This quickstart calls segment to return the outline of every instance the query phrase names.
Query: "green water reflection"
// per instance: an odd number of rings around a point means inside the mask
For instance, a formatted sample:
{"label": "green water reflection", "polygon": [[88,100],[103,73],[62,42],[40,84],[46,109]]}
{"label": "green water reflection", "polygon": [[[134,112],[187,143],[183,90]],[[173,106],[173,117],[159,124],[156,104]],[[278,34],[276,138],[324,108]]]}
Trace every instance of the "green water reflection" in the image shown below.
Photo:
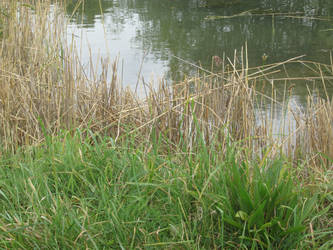
{"label": "green water reflection", "polygon": [[[306,55],[306,59],[329,63],[329,53],[333,46],[333,0],[327,0],[183,0],[90,0],[84,2],[84,9],[78,8],[71,21],[76,30],[86,31],[86,36],[93,51],[99,50],[103,52],[105,48],[101,41],[105,37],[113,55],[119,53],[124,62],[124,74],[125,84],[135,84],[143,55],[146,54],[142,73],[144,77],[149,78],[149,74],[154,71],[155,75],[164,75],[169,79],[178,79],[184,75],[189,74],[195,70],[192,66],[178,60],[175,56],[210,69],[213,55],[233,57],[235,50],[240,51],[247,41],[249,66],[257,66],[263,64],[262,54],[268,55],[266,63],[278,62],[300,55]],[[296,89],[301,99],[307,91],[305,87],[297,84]],[[77,2],[67,5],[67,14],[71,17]],[[290,71],[300,71],[300,68],[295,68]]]}

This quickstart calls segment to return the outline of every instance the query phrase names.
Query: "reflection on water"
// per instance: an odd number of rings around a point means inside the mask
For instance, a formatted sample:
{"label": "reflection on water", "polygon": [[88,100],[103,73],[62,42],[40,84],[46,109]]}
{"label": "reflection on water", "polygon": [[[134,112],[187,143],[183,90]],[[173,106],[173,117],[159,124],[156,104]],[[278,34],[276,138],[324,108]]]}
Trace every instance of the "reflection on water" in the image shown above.
{"label": "reflection on water", "polygon": [[[113,57],[119,56],[124,68],[123,85],[135,86],[143,59],[141,74],[147,81],[153,76],[164,76],[168,79],[175,80],[196,70],[192,66],[177,59],[177,57],[209,69],[214,55],[221,56],[225,55],[232,58],[235,50],[240,51],[247,41],[249,66],[263,65],[263,54],[267,55],[266,63],[278,62],[300,55],[307,55],[303,59],[315,60],[325,63],[329,62],[329,54],[333,45],[333,0],[227,0],[122,0],[86,0],[77,9],[77,1],[67,5],[67,14],[72,17],[68,33],[75,34],[75,38],[81,46],[83,61],[89,57],[89,46],[94,59],[109,54]],[[304,81],[296,84],[293,93],[294,100],[302,103],[307,90]],[[288,71],[290,75],[302,73],[300,68],[292,67]],[[280,93],[284,87],[282,83]],[[75,7],[77,11],[73,14]]]}

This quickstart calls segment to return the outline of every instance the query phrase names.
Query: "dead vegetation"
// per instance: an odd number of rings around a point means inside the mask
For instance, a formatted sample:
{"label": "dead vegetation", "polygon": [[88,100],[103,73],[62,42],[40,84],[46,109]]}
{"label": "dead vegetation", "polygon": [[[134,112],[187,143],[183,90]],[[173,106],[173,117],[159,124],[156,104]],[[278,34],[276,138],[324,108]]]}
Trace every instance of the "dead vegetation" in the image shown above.
{"label": "dead vegetation", "polygon": [[[161,136],[168,142],[168,146],[177,148],[181,144],[191,150],[201,137],[208,146],[213,141],[219,141],[223,148],[230,140],[237,141],[247,147],[249,154],[264,157],[282,152],[292,160],[305,159],[313,166],[329,168],[332,164],[333,152],[333,124],[332,101],[327,91],[324,99],[309,93],[307,109],[301,109],[289,103],[292,87],[286,89],[283,101],[277,99],[273,84],[270,93],[259,91],[262,87],[263,82],[273,83],[274,74],[289,63],[301,59],[297,58],[276,64],[251,69],[247,67],[246,51],[240,53],[242,60],[223,60],[226,66],[222,73],[207,72],[174,84],[167,84],[163,79],[157,87],[142,82],[146,92],[146,98],[138,98],[132,91],[122,88],[117,75],[117,61],[101,60],[100,65],[90,65],[89,76],[81,64],[74,45],[67,46],[65,31],[66,27],[64,15],[54,7],[50,11],[50,4],[40,1],[34,7],[9,1],[1,1],[1,8],[6,10],[7,15],[2,15],[4,25],[0,51],[0,135],[2,147],[7,150],[14,150],[21,145],[38,143],[44,140],[45,131],[49,134],[56,134],[61,130],[87,129],[110,136],[116,140],[121,139],[123,134],[133,133],[138,141],[149,141],[152,135]],[[314,68],[318,74],[314,78],[319,79],[324,86],[332,75],[332,67],[309,62],[299,62]],[[285,111],[277,127],[274,111],[277,107]],[[284,82],[287,86],[292,79],[285,78],[274,82]],[[102,69],[99,75],[96,69]],[[264,115],[258,110],[265,110]]]}

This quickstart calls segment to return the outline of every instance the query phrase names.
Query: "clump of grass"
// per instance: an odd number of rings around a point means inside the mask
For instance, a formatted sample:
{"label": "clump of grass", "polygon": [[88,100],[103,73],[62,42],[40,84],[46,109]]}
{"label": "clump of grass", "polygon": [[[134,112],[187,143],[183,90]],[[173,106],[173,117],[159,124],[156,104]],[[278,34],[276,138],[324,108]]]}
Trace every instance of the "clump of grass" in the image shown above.
{"label": "clump of grass", "polygon": [[86,136],[78,130],[74,135],[64,131],[59,137],[48,137],[47,141],[39,146],[23,149],[14,156],[2,158],[0,172],[1,185],[0,218],[1,226],[0,244],[7,248],[30,248],[34,247],[61,248],[99,248],[108,247],[129,249],[133,248],[189,248],[193,249],[212,248],[275,248],[306,247],[304,240],[310,220],[314,217],[316,196],[311,197],[301,190],[301,184],[292,180],[293,174],[292,167],[282,159],[265,163],[261,165],[241,159],[241,150],[231,144],[227,147],[224,156],[219,151],[209,150],[203,140],[195,151],[164,154],[159,153],[160,140],[154,139],[149,152],[145,151],[145,144],[137,145],[131,136],[116,144],[107,137]]}
{"label": "clump of grass", "polygon": [[[299,196],[300,186],[294,186],[292,179],[292,174],[286,172],[292,168],[282,161],[274,161],[263,165],[257,164],[253,166],[249,166],[247,162],[237,162],[232,153],[226,163],[229,167],[225,169],[224,184],[220,192],[214,190],[210,195],[220,195],[222,198],[217,202],[216,207],[225,219],[225,223],[229,226],[229,239],[236,238],[242,243],[233,247],[276,249],[293,248],[300,244],[304,236],[305,227],[304,222],[311,217],[317,197],[315,196],[308,200],[304,200],[304,195]],[[234,233],[230,228],[234,229]]]}

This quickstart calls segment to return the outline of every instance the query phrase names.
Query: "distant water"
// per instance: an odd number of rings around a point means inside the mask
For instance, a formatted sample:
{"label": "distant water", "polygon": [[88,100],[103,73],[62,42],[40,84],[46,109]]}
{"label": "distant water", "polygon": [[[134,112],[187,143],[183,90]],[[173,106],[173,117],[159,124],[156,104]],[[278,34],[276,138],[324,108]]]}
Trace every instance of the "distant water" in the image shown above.
{"label": "distant water", "polygon": [[[213,56],[226,57],[232,58],[236,50],[240,51],[247,41],[249,65],[254,66],[282,61],[300,55],[307,55],[302,59],[319,61],[325,63],[329,63],[329,54],[333,46],[333,1],[303,0],[296,1],[290,0],[277,0],[267,1],[263,0],[227,1],[207,0],[86,0],[83,6],[78,7],[76,13],[72,16],[73,11],[78,1],[68,4],[67,9],[67,15],[72,17],[67,32],[69,37],[73,35],[81,51],[82,61],[87,63],[91,53],[94,60],[107,55],[119,59],[119,67],[123,69],[123,84],[132,88],[136,85],[139,76],[147,82],[162,76],[170,81],[179,79],[196,71],[193,66],[177,59],[179,57],[191,63],[210,69]],[[298,103],[304,103],[307,92],[306,84],[310,82],[297,82],[293,91],[293,100]],[[289,75],[305,75],[304,69],[290,66]],[[263,61],[263,55],[267,55],[267,60]],[[281,84],[281,92],[283,92],[284,84]]]}

